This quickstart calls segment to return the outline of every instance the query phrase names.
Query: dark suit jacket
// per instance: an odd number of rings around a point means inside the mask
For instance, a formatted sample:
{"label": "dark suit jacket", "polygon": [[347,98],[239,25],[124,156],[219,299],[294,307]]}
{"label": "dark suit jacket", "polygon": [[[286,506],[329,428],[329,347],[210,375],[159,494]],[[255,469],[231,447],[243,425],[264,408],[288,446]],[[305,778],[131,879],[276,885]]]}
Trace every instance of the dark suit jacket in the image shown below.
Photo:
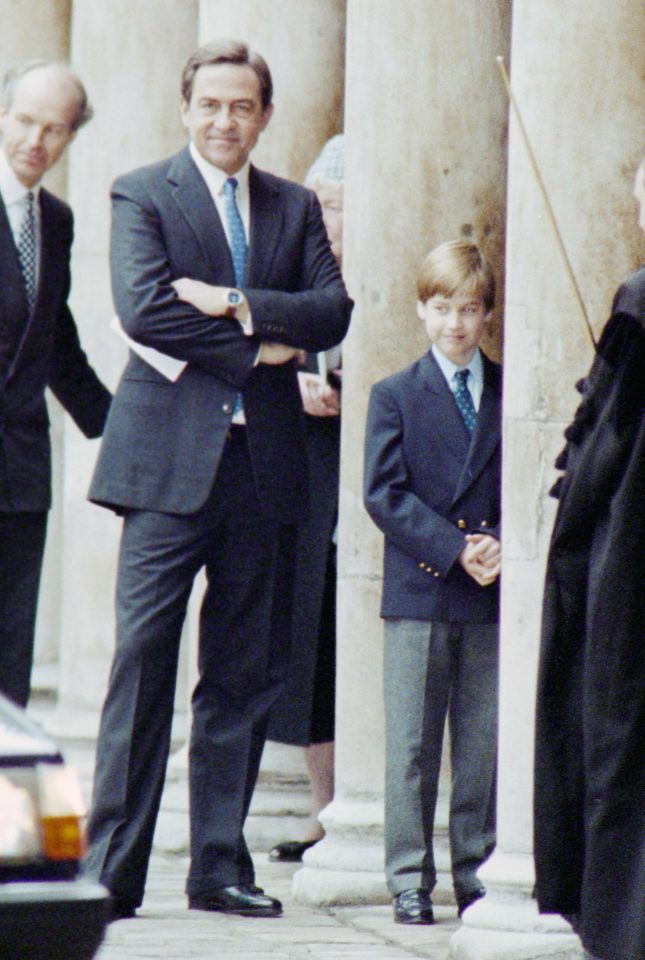
{"label": "dark suit jacket", "polygon": [[86,435],[94,437],[101,435],[110,401],[110,394],[97,378],[81,348],[75,324],[67,304],[70,282],[69,260],[73,234],[72,214],[68,206],[45,190],[40,190],[41,227],[40,272],[37,303],[30,319],[19,259],[4,205],[0,204],[0,511],[44,511],[51,504],[49,422],[45,399],[45,389],[48,385]]}
{"label": "dark suit jacket", "polygon": [[194,512],[204,503],[212,487],[238,391],[243,392],[248,438],[258,495],[268,513],[281,521],[294,520],[306,498],[306,487],[303,415],[294,362],[279,366],[254,365],[261,340],[271,340],[313,351],[328,349],[344,337],[352,308],[329,245],[315,194],[298,185],[250,168],[251,223],[247,277],[243,287],[252,311],[255,335],[247,338],[235,320],[205,315],[178,299],[170,283],[183,275],[217,285],[235,286],[234,269],[224,231],[203,178],[186,149],[171,158],[118,179],[113,188],[112,275],[116,310],[127,333],[135,340],[189,363],[173,384],[135,355],[131,355],[115,396],[89,497],[102,504],[184,514]]}
{"label": "dark suit jacket", "polygon": [[456,622],[495,622],[498,618],[498,583],[483,588],[476,584],[456,561],[464,546],[465,533],[486,532],[499,537],[501,472],[501,368],[484,357],[484,386],[476,430],[471,441],[450,389],[431,351],[410,366],[373,386],[370,398],[365,449],[365,505],[372,519],[385,534],[384,575],[381,616]]}

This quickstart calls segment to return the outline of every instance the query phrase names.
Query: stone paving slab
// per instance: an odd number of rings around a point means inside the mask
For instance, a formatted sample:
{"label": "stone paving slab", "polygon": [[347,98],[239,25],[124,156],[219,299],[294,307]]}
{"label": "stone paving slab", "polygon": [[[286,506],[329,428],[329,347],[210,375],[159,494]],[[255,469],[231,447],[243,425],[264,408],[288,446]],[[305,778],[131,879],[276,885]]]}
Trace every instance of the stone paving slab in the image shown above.
{"label": "stone paving slab", "polygon": [[294,902],[291,893],[291,879],[299,864],[271,864],[265,854],[255,854],[258,883],[284,903],[284,915],[278,918],[241,918],[188,910],[183,890],[188,864],[186,857],[155,855],[152,860],[144,904],[134,920],[124,920],[110,925],[96,960],[261,960],[403,960],[415,957],[448,960],[450,935],[458,928],[454,907],[436,907],[437,924],[427,927],[410,927],[393,923],[391,907],[351,907],[316,909]]}

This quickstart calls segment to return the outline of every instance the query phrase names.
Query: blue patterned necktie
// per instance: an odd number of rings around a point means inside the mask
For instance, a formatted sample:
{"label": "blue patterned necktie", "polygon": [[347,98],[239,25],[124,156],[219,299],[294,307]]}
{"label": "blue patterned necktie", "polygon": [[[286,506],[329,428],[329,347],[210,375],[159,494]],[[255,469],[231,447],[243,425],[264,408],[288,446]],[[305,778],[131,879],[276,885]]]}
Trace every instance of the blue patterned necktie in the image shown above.
{"label": "blue patterned necktie", "polygon": [[29,191],[26,196],[26,211],[20,229],[18,241],[18,252],[26,290],[29,309],[31,314],[35,305],[37,285],[37,245],[35,211],[34,203],[35,199],[33,191]]}
{"label": "blue patterned necktie", "polygon": [[[229,177],[225,182],[223,191],[224,207],[228,225],[230,249],[234,267],[236,286],[240,287],[244,281],[248,251],[244,226],[240,215],[235,196],[238,183],[235,177]],[[233,417],[237,416],[243,412],[243,403],[241,394],[237,394],[234,402]]]}
{"label": "blue patterned necktie", "polygon": [[474,432],[477,421],[477,416],[472,397],[467,385],[468,377],[470,373],[470,369],[458,370],[454,375],[454,379],[456,384],[456,390],[454,394],[457,406],[467,428],[471,434]]}
{"label": "blue patterned necktie", "polygon": [[230,247],[235,273],[235,280],[238,287],[243,285],[248,255],[248,249],[244,227],[237,204],[235,196],[238,182],[233,176],[225,181],[223,194],[225,211],[229,230]]}

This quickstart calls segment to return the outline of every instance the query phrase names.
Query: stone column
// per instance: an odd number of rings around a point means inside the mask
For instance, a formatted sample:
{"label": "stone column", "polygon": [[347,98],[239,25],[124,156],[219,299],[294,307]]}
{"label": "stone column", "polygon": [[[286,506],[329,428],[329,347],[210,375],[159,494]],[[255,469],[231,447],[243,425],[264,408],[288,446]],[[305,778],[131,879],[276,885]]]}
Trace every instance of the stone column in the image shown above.
{"label": "stone column", "polygon": [[[552,463],[563,443],[562,432],[579,400],[573,383],[587,372],[593,353],[577,301],[567,276],[515,120],[510,129],[507,253],[503,513],[504,517],[498,811],[498,848],[480,873],[489,893],[466,913],[464,925],[454,936],[451,949],[458,958],[540,957],[577,951],[577,940],[561,917],[539,916],[531,894],[534,882],[532,851],[532,805],[534,706],[545,558],[556,504],[546,495],[556,476]],[[514,0],[511,82],[596,334],[608,317],[613,293],[623,277],[639,264],[638,239],[631,189],[641,143],[644,98],[641,72],[645,27],[640,0],[622,0],[608,8],[601,0],[591,0],[583,9],[549,0],[537,5],[529,0]],[[595,73],[601,60],[604,80],[599,86]]]}
{"label": "stone column", "polygon": [[[126,351],[108,327],[113,313],[108,266],[110,184],[116,175],[171,154],[186,142],[179,116],[179,78],[183,64],[197,42],[197,0],[155,0],[141,5],[122,0],[75,0],[72,13],[72,62],[86,84],[97,114],[87,128],[81,130],[70,151],[69,199],[76,215],[76,235],[72,268],[73,278],[72,304],[83,344],[98,373],[114,389],[126,358]],[[51,724],[55,730],[91,734],[95,733],[114,645],[113,601],[120,523],[114,514],[85,501],[99,441],[87,442],[71,421],[65,420],[64,566],[61,671],[58,711]]]}
{"label": "stone column", "polygon": [[246,41],[267,59],[273,76],[275,111],[271,124],[263,134],[253,155],[254,162],[261,168],[300,182],[326,140],[342,129],[345,9],[345,0],[298,0],[297,6],[290,0],[235,0],[200,0],[200,42],[229,37]]}
{"label": "stone column", "polygon": [[[51,423],[51,436],[53,456],[52,486],[54,498],[54,506],[49,518],[47,544],[44,561],[36,633],[35,667],[32,679],[35,687],[47,686],[56,681],[51,672],[58,657],[58,644],[61,610],[60,603],[62,546],[61,533],[62,515],[61,504],[63,424],[61,408],[53,397],[48,397]],[[10,68],[30,59],[44,59],[67,60],[69,52],[70,0],[37,0],[27,3],[16,0],[5,0],[2,6],[2,27],[0,31],[0,77]],[[46,178],[46,186],[59,196],[65,196],[67,164],[63,159]]]}
{"label": "stone column", "polygon": [[[429,347],[416,313],[416,277],[422,258],[436,243],[466,236],[482,243],[500,277],[503,260],[504,191],[505,175],[504,140],[505,106],[497,85],[495,56],[508,48],[510,5],[447,0],[426,4],[405,0],[394,5],[388,0],[349,0],[347,34],[345,226],[344,254],[346,281],[356,304],[344,352],[343,421],[340,520],[336,796],[323,815],[326,838],[305,854],[305,867],[293,878],[297,897],[314,904],[375,902],[387,898],[383,872],[383,711],[381,687],[382,635],[379,608],[381,585],[381,537],[362,507],[362,448],[370,384],[409,363]],[[498,331],[489,349],[498,353]]]}

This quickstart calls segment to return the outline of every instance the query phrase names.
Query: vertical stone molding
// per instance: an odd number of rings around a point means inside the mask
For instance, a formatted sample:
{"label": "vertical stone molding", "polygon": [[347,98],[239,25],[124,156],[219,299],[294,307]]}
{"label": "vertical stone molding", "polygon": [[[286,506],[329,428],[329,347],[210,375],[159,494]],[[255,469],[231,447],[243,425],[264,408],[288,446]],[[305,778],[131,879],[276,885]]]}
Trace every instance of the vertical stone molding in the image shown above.
{"label": "vertical stone molding", "polygon": [[[411,0],[349,0],[347,20],[346,152],[344,261],[348,289],[356,302],[351,329],[344,348],[343,423],[340,517],[336,796],[322,817],[327,837],[305,854],[305,867],[293,879],[297,897],[315,904],[376,902],[387,898],[383,869],[383,820],[384,746],[382,688],[382,630],[379,616],[382,538],[362,508],[362,484],[364,428],[370,384],[409,363],[429,347],[416,313],[415,279],[422,259],[433,246],[445,240],[469,236],[482,244],[500,277],[503,263],[505,102],[499,90],[494,57],[508,50],[510,3],[475,4],[448,0],[422,4]],[[489,352],[499,351],[499,322]],[[445,874],[437,894],[447,896]]]}
{"label": "vertical stone molding", "polygon": [[[42,574],[36,636],[34,686],[48,685],[56,681],[49,670],[58,659],[58,653],[61,611],[62,523],[61,495],[62,477],[63,415],[60,407],[53,397],[49,397],[53,459],[52,482],[54,505],[49,518],[47,543]],[[0,38],[0,77],[4,75],[7,70],[27,60],[40,59],[67,60],[69,53],[69,33],[71,0],[37,0],[27,3],[16,0],[6,0],[2,3]],[[45,185],[61,198],[65,196],[67,177],[67,164],[65,158],[46,176]]]}
{"label": "vertical stone molding", "polygon": [[[534,708],[544,567],[555,504],[546,494],[557,476],[551,464],[563,443],[562,432],[579,400],[573,384],[588,371],[593,349],[514,118],[510,125],[506,301],[503,512],[504,517],[498,806],[498,849],[480,873],[489,893],[466,913],[463,927],[453,936],[452,953],[460,959],[566,956],[579,950],[577,939],[560,916],[539,916],[533,898],[532,811]],[[631,196],[632,183],[642,144],[643,89],[641,72],[645,27],[640,0],[620,0],[609,8],[600,0],[592,0],[584,6],[514,0],[511,81],[592,325],[598,335],[610,310],[611,299],[618,284],[639,262],[639,239]],[[603,85],[596,82],[598,63],[602,63]]]}
{"label": "vertical stone molding", "polygon": [[201,43],[228,37],[246,41],[267,59],[273,76],[275,113],[252,156],[258,167],[300,182],[326,139],[342,130],[344,64],[345,0],[299,0],[296,6],[291,0],[235,0],[200,0],[199,38]]}
{"label": "vertical stone molding", "polygon": [[[76,216],[76,235],[72,265],[73,287],[72,304],[82,341],[101,378],[114,389],[126,359],[126,350],[109,327],[113,311],[109,274],[110,184],[118,174],[165,157],[185,144],[185,134],[179,115],[181,68],[197,41],[197,0],[156,0],[152,3],[133,4],[125,0],[74,0],[72,12],[72,62],[87,86],[96,114],[71,147],[69,170],[69,199]],[[61,668],[58,711],[51,723],[55,729],[95,732],[114,646],[114,592],[120,523],[115,515],[85,501],[99,441],[88,442],[68,419],[65,425],[64,569]]]}

